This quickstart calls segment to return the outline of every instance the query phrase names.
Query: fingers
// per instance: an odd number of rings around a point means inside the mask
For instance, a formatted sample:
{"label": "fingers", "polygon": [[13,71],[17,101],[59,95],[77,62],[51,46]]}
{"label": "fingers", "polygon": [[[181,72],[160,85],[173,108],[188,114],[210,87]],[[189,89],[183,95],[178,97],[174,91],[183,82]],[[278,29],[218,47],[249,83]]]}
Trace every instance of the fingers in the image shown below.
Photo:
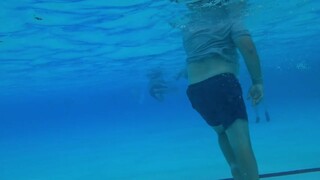
{"label": "fingers", "polygon": [[262,101],[262,97],[261,97],[254,99],[253,105],[257,105]]}
{"label": "fingers", "polygon": [[251,89],[248,94],[248,95],[247,99],[250,100],[251,98],[252,103],[254,106],[258,104],[262,101],[263,97],[263,92],[252,89]]}
{"label": "fingers", "polygon": [[257,105],[261,102],[263,98],[263,94],[262,93],[258,96],[256,96],[252,98],[252,101],[253,105]]}

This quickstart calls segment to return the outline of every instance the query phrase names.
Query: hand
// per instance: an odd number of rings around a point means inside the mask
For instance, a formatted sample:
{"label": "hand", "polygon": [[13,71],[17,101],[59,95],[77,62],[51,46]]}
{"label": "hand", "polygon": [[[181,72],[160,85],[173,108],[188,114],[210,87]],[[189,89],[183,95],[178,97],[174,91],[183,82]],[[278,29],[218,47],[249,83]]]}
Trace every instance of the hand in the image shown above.
{"label": "hand", "polygon": [[254,86],[253,84],[249,90],[248,96],[249,97],[247,98],[252,100],[252,104],[255,106],[259,104],[263,98],[264,94],[263,85],[261,84],[254,84]]}

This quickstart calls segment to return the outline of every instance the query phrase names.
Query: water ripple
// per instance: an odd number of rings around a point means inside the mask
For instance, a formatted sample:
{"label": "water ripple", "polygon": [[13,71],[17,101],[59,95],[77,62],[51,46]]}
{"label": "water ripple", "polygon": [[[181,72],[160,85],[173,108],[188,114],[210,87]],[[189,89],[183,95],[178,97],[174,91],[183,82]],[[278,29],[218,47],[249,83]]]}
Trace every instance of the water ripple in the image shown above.
{"label": "water ripple", "polygon": [[[76,0],[55,0],[50,2],[42,0],[13,0],[1,4],[4,10],[0,13],[0,17],[3,21],[0,30],[0,92],[10,89],[22,89],[27,83],[29,88],[50,89],[52,83],[61,87],[73,85],[85,86],[100,83],[112,83],[116,81],[127,83],[137,81],[144,81],[145,74],[152,68],[160,66],[170,69],[179,69],[183,66],[185,57],[182,46],[179,32],[169,26],[168,20],[178,17],[183,8],[171,4],[167,1],[135,0],[131,1],[120,1],[116,0],[100,1]],[[248,23],[258,45],[262,50],[262,56],[276,53],[268,48],[272,45],[279,57],[284,54],[283,45],[295,47],[290,43],[293,39],[301,42],[319,35],[319,23],[315,23],[319,18],[319,2],[310,0],[296,0],[285,3],[280,2],[274,3],[264,0],[251,4],[251,13],[248,17]],[[270,66],[278,64],[274,62],[268,62]],[[314,45],[309,42],[304,42],[309,45]],[[124,77],[133,79],[123,80]]]}

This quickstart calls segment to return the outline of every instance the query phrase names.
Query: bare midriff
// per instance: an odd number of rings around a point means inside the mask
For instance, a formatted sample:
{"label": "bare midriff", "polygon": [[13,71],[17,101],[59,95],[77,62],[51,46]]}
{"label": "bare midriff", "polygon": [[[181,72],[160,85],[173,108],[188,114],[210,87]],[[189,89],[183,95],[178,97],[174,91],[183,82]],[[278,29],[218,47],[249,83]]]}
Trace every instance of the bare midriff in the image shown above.
{"label": "bare midriff", "polygon": [[210,57],[201,59],[194,62],[188,63],[187,67],[188,79],[189,84],[194,84],[202,81],[214,76],[224,73],[231,73],[236,75],[237,77],[239,67],[237,66],[240,66],[236,63],[229,62],[219,56],[214,56],[216,57]]}

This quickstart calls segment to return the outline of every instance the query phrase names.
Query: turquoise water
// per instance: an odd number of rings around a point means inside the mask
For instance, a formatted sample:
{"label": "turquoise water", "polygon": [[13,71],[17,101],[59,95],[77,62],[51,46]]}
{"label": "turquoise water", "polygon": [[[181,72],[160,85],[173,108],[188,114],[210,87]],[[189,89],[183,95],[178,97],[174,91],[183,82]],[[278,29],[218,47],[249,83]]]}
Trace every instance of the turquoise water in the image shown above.
{"label": "turquoise water", "polygon": [[[134,179],[203,180],[230,177],[230,173],[216,142],[216,135],[190,106],[185,94],[187,83],[183,80],[174,81],[174,76],[184,65],[185,57],[181,42],[179,31],[171,28],[168,22],[180,16],[184,9],[165,1],[149,1],[143,0],[121,1],[110,0],[106,1],[70,0],[43,1],[39,0],[5,0],[0,2],[0,96],[0,180],[129,180]],[[256,114],[248,101],[247,103],[252,140],[261,173],[267,173],[315,167],[320,167],[320,144],[317,138],[320,134],[318,129],[320,120],[319,44],[320,40],[320,2],[316,0],[299,0],[272,2],[265,0],[251,0],[247,15],[247,21],[261,58],[265,80],[266,97],[264,106],[259,107],[259,113],[262,120],[258,125],[255,121]],[[160,103],[150,97],[147,88],[148,80],[146,74],[155,68],[160,68],[164,71],[165,77],[174,91],[167,94],[164,102]],[[320,173],[311,173],[270,179],[320,179]],[[249,87],[249,77],[242,63],[240,77],[245,93]],[[262,115],[266,107],[271,117],[271,122],[267,123]]]}

